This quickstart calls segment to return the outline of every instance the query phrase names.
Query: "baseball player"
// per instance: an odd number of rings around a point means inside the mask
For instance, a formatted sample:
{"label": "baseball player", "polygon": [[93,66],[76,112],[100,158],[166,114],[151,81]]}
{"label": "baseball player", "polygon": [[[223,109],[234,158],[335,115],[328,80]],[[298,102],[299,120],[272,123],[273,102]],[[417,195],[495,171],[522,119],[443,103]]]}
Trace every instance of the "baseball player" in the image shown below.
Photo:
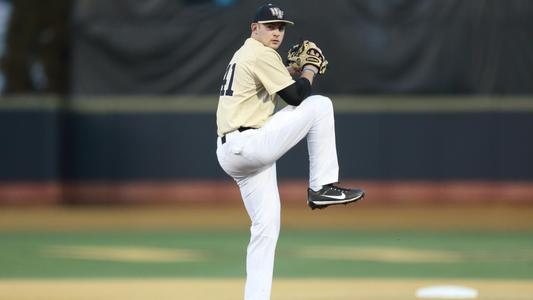
{"label": "baseball player", "polygon": [[[251,219],[251,237],[247,250],[245,300],[266,300],[270,298],[275,251],[280,228],[280,201],[276,176],[276,161],[303,138],[307,138],[310,165],[309,184],[307,204],[313,209],[354,202],[365,196],[362,189],[347,189],[336,186],[339,171],[336,149],[333,108],[330,98],[311,94],[313,82],[317,74],[325,72],[327,63],[320,49],[313,43],[307,41],[292,48],[289,54],[290,66],[285,66],[277,51],[283,40],[286,26],[295,24],[286,19],[284,11],[271,3],[258,8],[251,24],[251,35],[236,52],[227,66],[223,78],[217,112],[218,139],[216,153],[220,165],[238,184],[245,207]],[[289,105],[274,114],[277,94]]]}

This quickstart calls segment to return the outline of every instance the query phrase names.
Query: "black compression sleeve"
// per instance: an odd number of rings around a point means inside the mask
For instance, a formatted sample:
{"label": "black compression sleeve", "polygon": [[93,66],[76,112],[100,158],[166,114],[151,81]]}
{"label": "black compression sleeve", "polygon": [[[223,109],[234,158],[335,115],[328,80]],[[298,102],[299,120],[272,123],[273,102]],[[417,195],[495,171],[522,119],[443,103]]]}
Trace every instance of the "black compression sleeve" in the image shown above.
{"label": "black compression sleeve", "polygon": [[308,79],[304,78],[298,78],[294,83],[287,87],[277,92],[277,93],[287,104],[297,106],[306,98],[311,94],[311,85]]}

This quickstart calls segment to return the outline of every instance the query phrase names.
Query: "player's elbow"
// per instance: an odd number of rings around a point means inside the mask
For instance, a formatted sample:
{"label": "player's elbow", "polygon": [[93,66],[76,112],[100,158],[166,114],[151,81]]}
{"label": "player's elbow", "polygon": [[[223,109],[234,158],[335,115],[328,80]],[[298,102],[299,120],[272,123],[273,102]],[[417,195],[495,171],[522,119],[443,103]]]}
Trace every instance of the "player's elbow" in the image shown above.
{"label": "player's elbow", "polygon": [[278,94],[287,104],[296,106],[298,105],[311,94],[311,84],[307,79],[303,78],[299,78],[299,79],[289,86],[285,88],[278,92]]}

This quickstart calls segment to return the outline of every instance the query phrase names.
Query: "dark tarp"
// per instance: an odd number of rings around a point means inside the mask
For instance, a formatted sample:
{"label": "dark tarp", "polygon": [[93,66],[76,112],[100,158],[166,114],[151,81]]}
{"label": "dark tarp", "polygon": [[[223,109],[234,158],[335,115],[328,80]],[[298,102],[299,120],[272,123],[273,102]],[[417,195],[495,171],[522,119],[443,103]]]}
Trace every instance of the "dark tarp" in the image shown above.
{"label": "dark tarp", "polygon": [[[331,1],[309,0],[294,0],[281,3],[288,17],[296,22],[296,26],[288,28],[284,44],[279,51],[283,57],[291,44],[303,38],[317,41],[331,64],[326,76],[318,81],[318,89],[326,93],[388,93],[533,94],[533,2],[528,0],[472,0],[339,0]],[[78,0],[74,14],[72,88],[74,95],[145,94],[214,94],[218,92],[225,67],[232,55],[249,35],[249,21],[260,1],[241,1],[234,6],[219,7],[209,2],[195,5],[173,0]]]}

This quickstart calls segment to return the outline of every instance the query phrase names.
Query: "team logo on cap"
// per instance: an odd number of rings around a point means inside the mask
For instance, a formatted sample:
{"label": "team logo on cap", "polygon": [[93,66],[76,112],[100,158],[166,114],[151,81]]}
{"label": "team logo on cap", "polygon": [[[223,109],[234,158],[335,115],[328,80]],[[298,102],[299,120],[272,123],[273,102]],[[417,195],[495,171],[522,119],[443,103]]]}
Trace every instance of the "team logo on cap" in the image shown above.
{"label": "team logo on cap", "polygon": [[277,17],[279,19],[283,19],[284,12],[280,9],[277,7],[271,7],[270,10],[273,16]]}

